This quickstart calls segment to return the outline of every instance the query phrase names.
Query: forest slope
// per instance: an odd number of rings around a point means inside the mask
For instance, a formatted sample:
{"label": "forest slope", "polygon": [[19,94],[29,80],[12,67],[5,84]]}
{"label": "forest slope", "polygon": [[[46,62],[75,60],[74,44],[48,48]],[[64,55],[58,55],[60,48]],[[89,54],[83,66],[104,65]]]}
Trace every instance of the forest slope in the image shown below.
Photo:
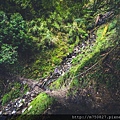
{"label": "forest slope", "polygon": [[[7,2],[4,1],[0,6],[3,11],[0,13],[1,17],[0,23],[2,27],[1,32],[0,64],[1,88],[0,90],[1,94],[1,114],[13,114],[17,113],[24,114],[15,119],[24,119],[25,115],[38,115],[43,113],[48,114],[64,113],[68,114],[75,113],[94,113],[115,114],[120,112],[119,104],[120,98],[120,83],[119,79],[120,69],[120,54],[119,52],[120,48],[119,25],[120,21],[119,6],[117,11],[115,8],[119,2],[119,0],[113,4],[109,1],[104,1],[104,2],[95,0],[78,2],[56,1],[54,5],[52,1],[48,8],[46,2],[40,1],[42,3],[35,7],[31,1],[25,5],[18,0],[18,2],[12,1],[19,10],[28,12],[28,15],[21,13],[22,14],[16,13],[5,13],[8,9],[12,10],[12,6],[4,9],[4,5],[10,6],[8,5],[12,2],[8,0]],[[106,15],[107,17],[105,18],[95,26],[95,20],[99,12],[104,16]],[[42,10],[38,10],[38,6],[42,6],[44,8],[45,16],[42,12]],[[34,19],[31,20],[30,16],[31,12]],[[110,13],[112,13],[112,18],[107,16]],[[46,10],[52,8],[49,14]],[[35,12],[38,11],[38,17]],[[76,14],[80,11],[80,14]],[[19,107],[14,107],[18,105]],[[10,34],[8,34],[10,30]]]}

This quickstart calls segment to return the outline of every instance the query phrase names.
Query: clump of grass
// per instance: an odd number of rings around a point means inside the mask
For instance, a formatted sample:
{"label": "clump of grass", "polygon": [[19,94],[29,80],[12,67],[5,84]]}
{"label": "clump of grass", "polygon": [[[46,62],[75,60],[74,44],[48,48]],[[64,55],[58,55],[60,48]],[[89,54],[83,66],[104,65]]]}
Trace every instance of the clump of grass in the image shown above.
{"label": "clump of grass", "polygon": [[51,84],[49,88],[52,90],[55,89],[60,89],[64,84],[65,86],[65,83],[67,79],[68,77],[69,79],[69,74],[67,72],[65,75],[60,77],[55,81]]}

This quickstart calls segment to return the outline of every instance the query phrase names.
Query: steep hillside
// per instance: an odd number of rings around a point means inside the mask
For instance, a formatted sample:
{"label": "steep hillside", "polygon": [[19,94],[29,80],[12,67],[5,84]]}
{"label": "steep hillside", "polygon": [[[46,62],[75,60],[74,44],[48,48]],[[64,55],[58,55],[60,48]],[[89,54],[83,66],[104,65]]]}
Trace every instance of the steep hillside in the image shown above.
{"label": "steep hillside", "polygon": [[[44,115],[45,114],[119,114],[120,110],[120,106],[119,104],[120,98],[119,94],[120,90],[119,88],[120,60],[120,55],[119,51],[120,49],[119,44],[118,37],[116,33],[118,32],[116,26],[119,24],[115,21],[117,20],[119,16],[114,16],[114,18],[99,27],[97,27],[91,35],[95,37],[95,41],[92,44],[92,48],[91,45],[87,46],[82,50],[81,54],[79,54],[74,58],[72,60],[72,65],[69,71],[62,76],[61,76],[54,82],[49,83],[51,84],[47,84],[47,90],[44,92],[55,99],[55,100],[50,107],[48,104],[48,109],[44,108]],[[38,102],[43,98],[39,99],[35,98],[31,103],[26,110],[24,114],[33,114],[40,115],[42,112],[34,106],[44,105],[44,103],[42,102]],[[16,119],[19,119],[24,118],[24,115],[21,115],[21,116]],[[90,41],[94,39],[90,37]],[[46,101],[50,98],[48,97],[47,96]],[[45,88],[43,89],[46,89],[46,85]],[[29,116],[28,119],[30,119]],[[37,120],[37,115],[36,118]]]}
{"label": "steep hillside", "polygon": [[[45,1],[37,1],[38,5],[33,5],[34,2],[29,1],[25,6],[26,1],[9,1],[9,0],[0,5],[0,8],[5,11],[12,10],[9,14],[0,11],[0,23],[2,27],[1,31],[0,48],[0,99],[0,115],[4,115],[2,117],[7,119],[5,115],[18,115],[16,116],[8,116],[8,119],[13,120],[19,120],[23,119],[27,120],[32,119],[38,119],[42,117],[41,119],[46,119],[51,116],[44,116],[44,114],[71,114],[120,114],[120,49],[120,39],[119,35],[120,31],[120,16],[118,4],[119,0],[111,5],[111,1],[105,0],[104,2],[95,0],[86,0],[79,3],[79,1],[60,1],[56,1],[53,5],[53,1],[47,6]],[[28,11],[28,15],[15,13],[12,7],[3,8],[4,4],[8,6],[12,3],[16,4],[15,10]],[[49,15],[47,10],[52,8]],[[44,9],[40,8],[39,12],[37,7],[43,7]],[[46,10],[44,15],[42,10]],[[117,5],[118,10],[114,9]],[[77,11],[81,11],[79,15]],[[29,16],[32,12],[32,17]],[[36,13],[38,10],[38,16]],[[11,34],[8,34],[10,30]]]}

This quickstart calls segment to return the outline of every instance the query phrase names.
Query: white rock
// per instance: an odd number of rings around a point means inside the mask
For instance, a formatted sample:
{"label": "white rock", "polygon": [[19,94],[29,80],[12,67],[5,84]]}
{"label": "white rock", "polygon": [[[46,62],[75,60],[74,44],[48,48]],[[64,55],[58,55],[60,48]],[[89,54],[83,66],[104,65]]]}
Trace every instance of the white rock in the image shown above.
{"label": "white rock", "polygon": [[9,82],[9,80],[6,81]]}
{"label": "white rock", "polygon": [[10,109],[8,108],[4,109],[7,111]]}
{"label": "white rock", "polygon": [[7,107],[10,107],[10,104],[8,104]]}
{"label": "white rock", "polygon": [[17,102],[20,103],[22,102],[22,99],[21,99]]}
{"label": "white rock", "polygon": [[34,97],[36,95],[33,93],[32,92],[31,97]]}
{"label": "white rock", "polygon": [[14,110],[13,109],[12,114],[15,114],[17,112]]}
{"label": "white rock", "polygon": [[62,77],[65,73],[63,70]]}
{"label": "white rock", "polygon": [[25,102],[25,99],[22,99],[23,102]]}
{"label": "white rock", "polygon": [[23,84],[26,84],[28,82],[24,81],[23,80]]}
{"label": "white rock", "polygon": [[18,107],[21,107],[23,104],[24,103],[20,103]]}
{"label": "white rock", "polygon": [[16,102],[16,106],[18,106],[19,103]]}
{"label": "white rock", "polygon": [[72,56],[72,58],[75,58],[75,56]]}
{"label": "white rock", "polygon": [[16,103],[14,106],[15,107],[17,107]]}
{"label": "white rock", "polygon": [[27,108],[24,108],[22,111],[23,114]]}
{"label": "white rock", "polygon": [[27,95],[31,92],[27,92],[26,95]]}
{"label": "white rock", "polygon": [[32,104],[28,109],[28,111],[32,108]]}
{"label": "white rock", "polygon": [[0,116],[2,113],[2,111],[0,111]]}
{"label": "white rock", "polygon": [[28,103],[28,107],[30,104],[31,103]]}

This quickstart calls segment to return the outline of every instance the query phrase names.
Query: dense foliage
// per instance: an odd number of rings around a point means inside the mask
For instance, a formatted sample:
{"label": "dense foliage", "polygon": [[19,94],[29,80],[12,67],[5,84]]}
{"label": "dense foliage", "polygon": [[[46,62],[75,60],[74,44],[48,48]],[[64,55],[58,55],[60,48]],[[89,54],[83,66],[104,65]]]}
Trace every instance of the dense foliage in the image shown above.
{"label": "dense foliage", "polygon": [[[119,8],[118,6],[120,2],[119,0],[115,0],[111,2],[111,0],[107,0],[103,1],[99,0],[66,0],[50,0],[49,2],[46,0],[23,0],[25,1],[17,0],[4,0],[6,1],[1,1],[0,9],[2,10],[0,13],[0,41],[1,57],[0,64],[5,63],[14,64],[21,55],[23,60],[23,58],[29,59],[30,58],[30,54],[39,53],[39,51],[44,51],[45,49],[49,49],[57,47],[58,42],[57,41],[58,37],[63,40],[67,39],[66,43],[69,45],[81,43],[83,39],[87,39],[88,35],[87,29],[88,31],[94,27],[94,16],[96,16],[96,13],[101,9],[101,12],[113,10],[117,13],[119,11],[114,8]],[[9,56],[6,54],[10,52]],[[34,61],[27,60],[27,61],[32,62]],[[97,12],[95,10],[99,9]],[[54,64],[54,61],[53,63],[50,64]],[[104,9],[102,9],[103,6]],[[35,50],[34,52],[32,51]]]}
{"label": "dense foliage", "polygon": [[[0,51],[0,76],[5,76],[7,75],[2,73],[11,73],[20,76],[24,76],[25,78],[40,79],[48,76],[52,72],[53,72],[55,67],[59,65],[63,61],[65,57],[70,55],[74,48],[74,47],[83,43],[89,38],[90,33],[92,29],[96,29],[97,40],[93,47],[89,46],[89,44],[85,50],[81,49],[82,53],[75,57],[72,62],[72,66],[69,72],[62,76],[49,87],[52,89],[57,89],[62,86],[63,82],[69,83],[71,79],[73,80],[69,87],[74,88],[82,88],[88,87],[88,83],[92,84],[92,81],[98,85],[105,84],[110,90],[112,86],[115,90],[115,93],[119,88],[118,84],[119,80],[118,76],[120,63],[118,58],[119,54],[119,46],[120,21],[120,17],[119,13],[120,9],[120,0],[56,0],[37,0],[0,0]],[[98,14],[103,14],[111,10],[114,14],[112,20],[106,20],[105,24],[99,28],[95,28],[95,20]],[[10,100],[15,98],[21,94],[17,89],[19,90],[21,86],[16,85],[15,89],[4,95],[2,100],[2,104],[4,104]],[[90,68],[92,66],[98,62],[97,66],[89,72],[91,73],[86,73],[80,78],[79,74]],[[108,56],[104,58],[103,56],[113,49],[113,51]],[[44,111],[46,104],[51,103],[48,99],[48,103],[45,103],[45,106],[39,106],[44,109],[39,113]],[[36,107],[27,112],[36,111]],[[41,97],[45,96],[45,100],[49,97],[43,94]],[[31,103],[35,106],[36,102]],[[3,84],[5,83],[3,79]],[[116,62],[115,64],[114,59]]]}
{"label": "dense foliage", "polygon": [[28,34],[27,33],[28,29],[27,24],[23,19],[21,15],[18,13],[16,13],[10,16],[10,18],[9,19],[3,11],[1,11],[0,14],[0,27],[1,25],[0,32],[0,52],[1,50],[0,55],[0,65],[5,66],[10,64],[14,64],[17,60],[18,54],[21,54],[23,56],[27,51],[27,53],[31,51],[32,40]]}

